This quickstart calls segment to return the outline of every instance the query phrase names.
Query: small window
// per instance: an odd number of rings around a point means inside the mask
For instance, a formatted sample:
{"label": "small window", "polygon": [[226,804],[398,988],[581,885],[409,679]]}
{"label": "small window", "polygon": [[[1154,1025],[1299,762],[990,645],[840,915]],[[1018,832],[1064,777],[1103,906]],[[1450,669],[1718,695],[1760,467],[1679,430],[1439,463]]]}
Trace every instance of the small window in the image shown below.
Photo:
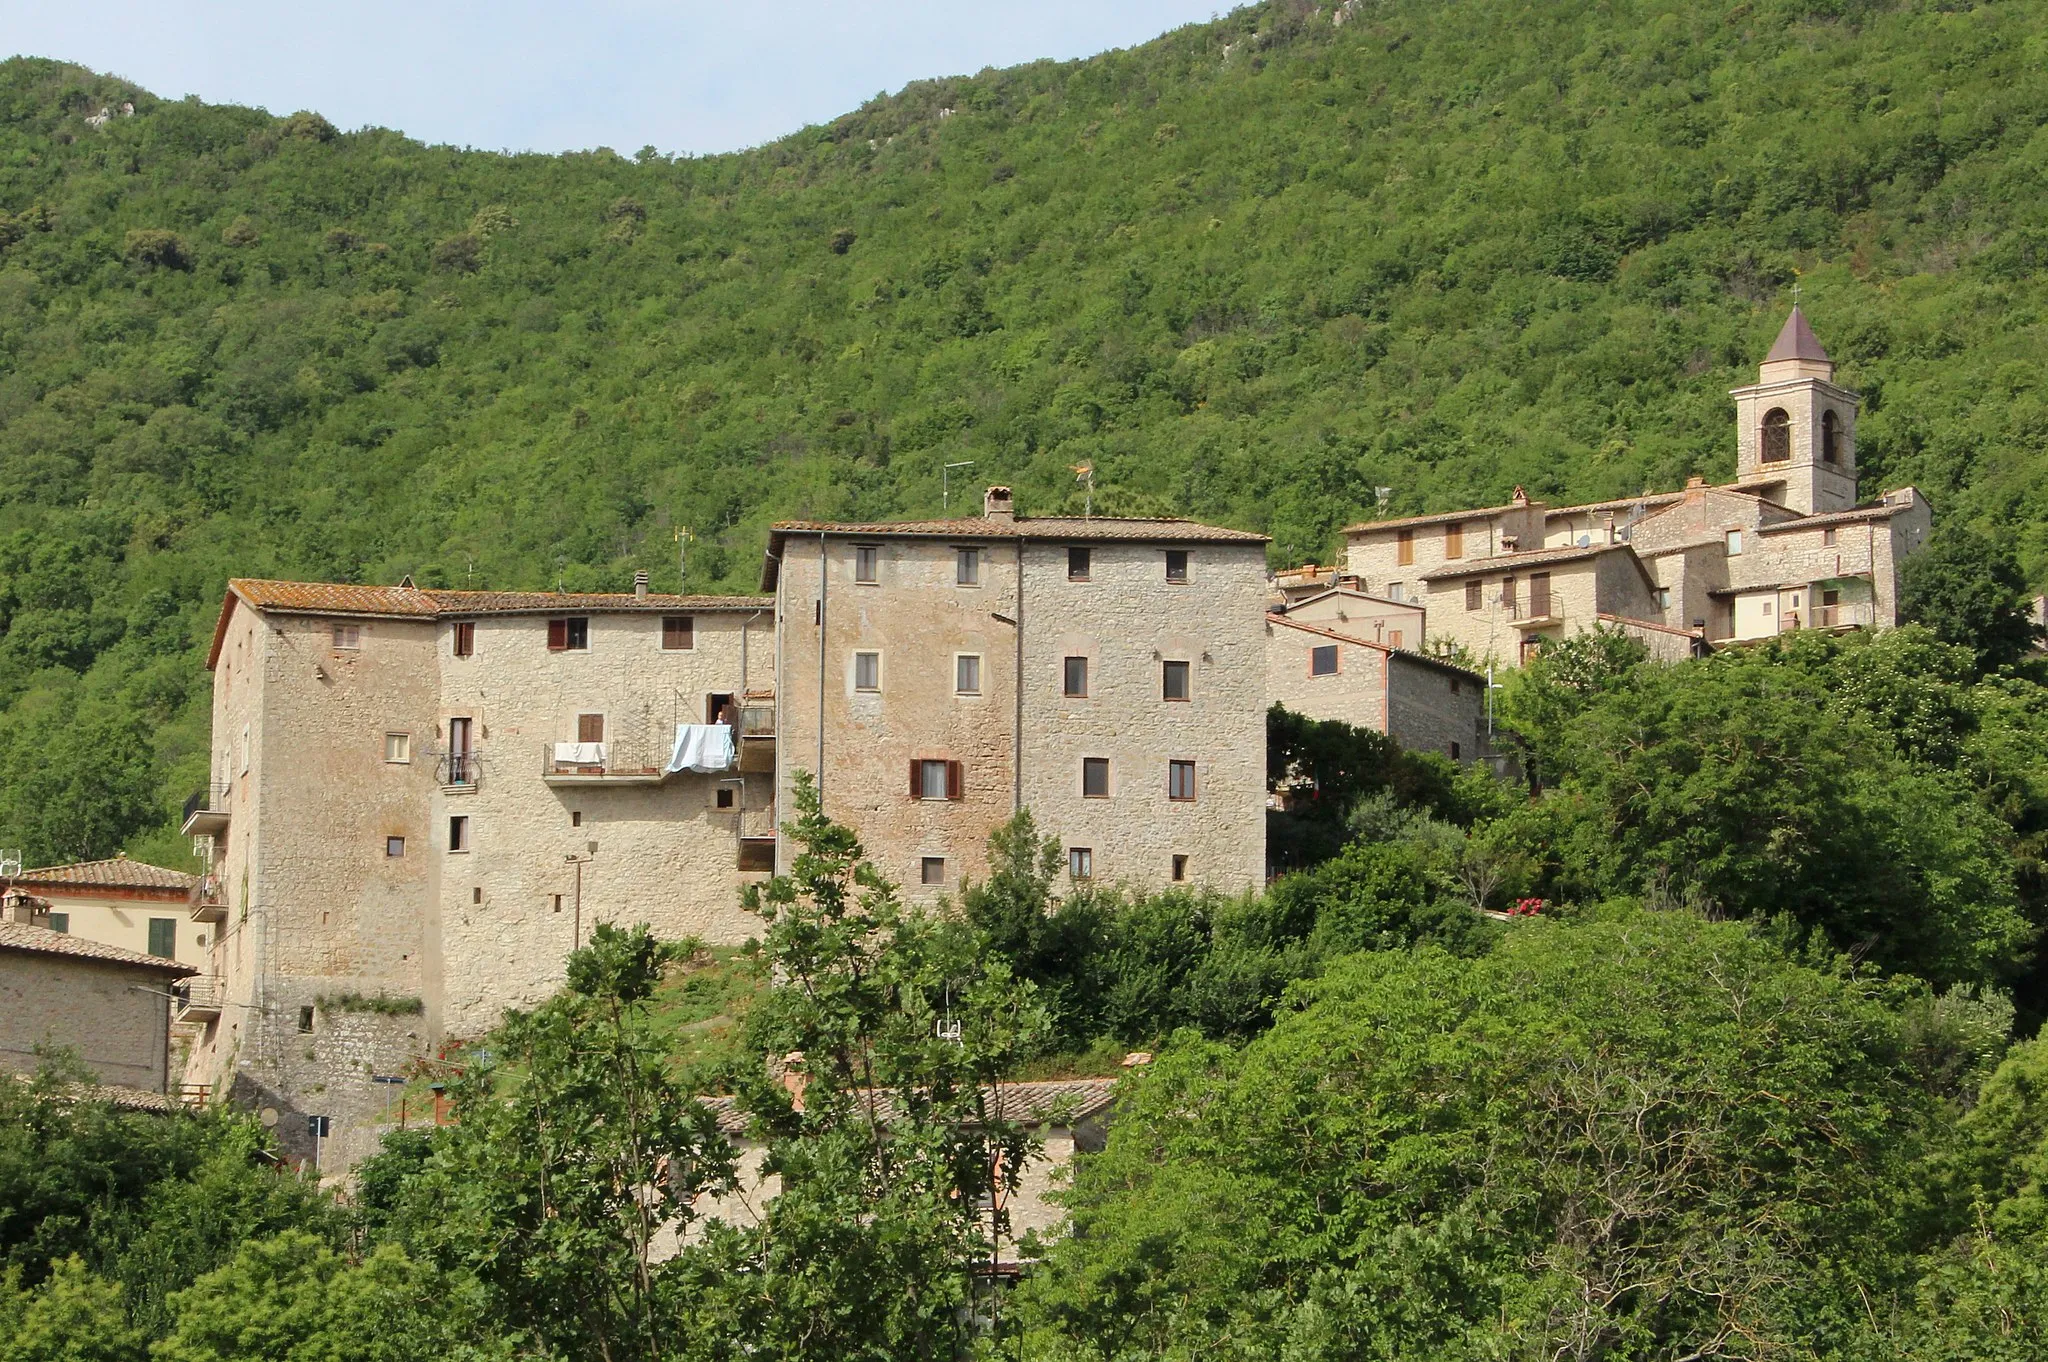
{"label": "small window", "polygon": [[1450,756],[1455,760],[1461,759],[1461,744],[1454,740],[1450,745]]}
{"label": "small window", "polygon": [[478,886],[472,888],[472,903],[479,906],[483,901],[482,887]]}
{"label": "small window", "polygon": [[1483,596],[1484,592],[1483,583],[1477,579],[1466,582],[1465,589],[1465,608],[1469,611],[1477,611],[1483,609]]}
{"label": "small window", "polygon": [[558,617],[548,620],[548,637],[547,646],[550,651],[584,651],[588,649],[588,617]]}
{"label": "small window", "polygon": [[453,655],[457,657],[471,657],[474,653],[475,626],[473,621],[461,621],[453,625]]}
{"label": "small window", "polygon": [[1086,698],[1088,694],[1088,659],[1084,656],[1072,656],[1064,658],[1063,675],[1063,695],[1068,698]]}
{"label": "small window", "polygon": [[583,822],[583,813],[579,810],[572,810],[570,813],[571,824],[572,828],[581,827]]}
{"label": "small window", "polygon": [[1397,565],[1407,566],[1414,563],[1414,534],[1412,530],[1405,529],[1397,532],[1396,548],[1397,548]]}
{"label": "small window", "polygon": [[1196,797],[1195,774],[1195,763],[1191,760],[1171,760],[1169,764],[1169,800],[1191,803]]}
{"label": "small window", "polygon": [[176,918],[149,918],[148,923],[148,955],[174,960],[176,948]]}
{"label": "small window", "polygon": [[1729,556],[1740,556],[1744,551],[1742,530],[1734,529],[1726,532],[1726,551]]}
{"label": "small window", "polygon": [[737,867],[740,871],[771,872],[775,869],[776,839],[772,837],[742,838],[739,849]]}
{"label": "small window", "polygon": [[1822,536],[1823,547],[1837,546],[1837,530],[1833,528],[1824,528]]}
{"label": "small window", "polygon": [[1190,675],[1190,663],[1186,661],[1163,661],[1162,666],[1162,697],[1169,701],[1186,701],[1191,698]]}
{"label": "small window", "polygon": [[563,909],[564,895],[557,893],[552,896],[552,911],[559,914]]}
{"label": "small window", "polygon": [[1074,847],[1069,849],[1069,876],[1076,880],[1091,880],[1093,873],[1092,848]]}
{"label": "small window", "polygon": [[359,625],[338,623],[332,626],[332,647],[337,650],[356,650],[360,648],[361,629]]}
{"label": "small window", "polygon": [[1396,629],[1388,632],[1387,638],[1389,647],[1400,650],[1404,645],[1404,631]]}
{"label": "small window", "polygon": [[405,764],[410,762],[410,738],[408,733],[400,732],[390,732],[385,735],[384,746],[384,759],[386,763]]}
{"label": "small window", "polygon": [[1174,854],[1171,858],[1171,877],[1174,882],[1179,883],[1187,881],[1189,857],[1185,854]]}
{"label": "small window", "polygon": [[401,836],[387,836],[385,853],[388,858],[402,858],[405,853],[405,838]]}
{"label": "small window", "polygon": [[1821,449],[1823,461],[1829,464],[1836,464],[1840,462],[1840,433],[1839,422],[1834,410],[1824,410],[1821,420]]}
{"label": "small window", "polygon": [[578,743],[602,743],[605,739],[606,722],[604,713],[581,713],[577,717]]}
{"label": "small window", "polygon": [[730,811],[736,808],[736,790],[730,786],[717,788],[715,795],[715,805],[717,809]]}
{"label": "small window", "polygon": [[298,1019],[297,1028],[300,1033],[307,1034],[313,1033],[315,1029],[315,1007],[305,1004],[298,1009]]}
{"label": "small window", "polygon": [[663,616],[661,649],[668,651],[692,650],[694,646],[694,617],[689,615]]}
{"label": "small window", "polygon": [[1068,577],[1070,581],[1085,581],[1090,579],[1092,550],[1082,546],[1070,546],[1067,552],[1068,562]]}
{"label": "small window", "polygon": [[1310,674],[1314,677],[1336,675],[1339,670],[1339,647],[1334,644],[1314,646],[1311,651],[1311,663]]}
{"label": "small window", "polygon": [[1449,690],[1451,694],[1456,695],[1461,693],[1461,685],[1460,678],[1453,676],[1449,680]]}
{"label": "small window", "polygon": [[977,655],[957,655],[955,660],[956,664],[955,688],[958,695],[978,695],[981,691],[981,658]]}
{"label": "small window", "polygon": [[1189,553],[1185,550],[1166,550],[1165,555],[1165,578],[1170,583],[1186,583],[1189,579],[1188,569]]}
{"label": "small window", "polygon": [[1447,525],[1444,531],[1444,555],[1446,559],[1454,560],[1463,558],[1464,538],[1464,527],[1460,522]]}
{"label": "small window", "polygon": [[468,816],[460,815],[449,817],[448,830],[448,850],[452,853],[465,853],[470,851],[470,820]]}
{"label": "small window", "polygon": [[49,929],[60,934],[69,932],[69,914],[64,912],[53,912],[48,915]]}
{"label": "small window", "polygon": [[976,586],[980,584],[980,568],[981,550],[977,547],[961,547],[955,549],[956,561],[956,584],[964,586]]}
{"label": "small window", "polygon": [[878,692],[880,688],[879,676],[880,664],[880,655],[876,652],[856,652],[854,656],[854,686],[857,691],[870,692]]}
{"label": "small window", "polygon": [[1509,576],[1502,579],[1501,587],[1502,593],[1501,600],[1504,607],[1512,616],[1517,607],[1517,583],[1515,577]]}
{"label": "small window", "polygon": [[1656,594],[1657,603],[1660,610],[1668,610],[1670,606],[1670,588],[1658,588]]}
{"label": "small window", "polygon": [[1761,432],[1761,460],[1765,463],[1785,462],[1791,458],[1790,433],[1790,418],[1783,409],[1774,408],[1763,416]]}
{"label": "small window", "polygon": [[1082,794],[1084,798],[1107,799],[1110,793],[1110,764],[1107,758],[1083,758],[1082,767]]}
{"label": "small window", "polygon": [[859,583],[873,584],[878,582],[879,545],[857,545],[854,550],[855,558],[855,581]]}
{"label": "small window", "polygon": [[1387,599],[1396,602],[1406,602],[1406,591],[1405,584],[1400,581],[1391,581],[1387,584],[1385,594]]}
{"label": "small window", "polygon": [[920,875],[921,883],[925,885],[943,885],[945,881],[945,858],[936,856],[921,857]]}
{"label": "small window", "polygon": [[919,759],[911,762],[912,798],[925,801],[958,800],[961,796],[961,765],[957,762],[940,759]]}

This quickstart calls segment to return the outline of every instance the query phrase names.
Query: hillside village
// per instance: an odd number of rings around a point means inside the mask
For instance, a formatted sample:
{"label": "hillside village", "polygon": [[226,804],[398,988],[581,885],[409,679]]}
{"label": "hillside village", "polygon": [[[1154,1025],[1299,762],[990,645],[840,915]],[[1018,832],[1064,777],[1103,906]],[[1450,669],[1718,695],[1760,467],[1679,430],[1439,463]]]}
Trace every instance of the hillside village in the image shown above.
{"label": "hillside village", "polygon": [[40,1039],[62,1039],[132,1088],[265,1111],[287,1153],[336,1176],[372,1154],[397,1120],[395,1089],[435,1055],[558,989],[565,957],[605,922],[732,947],[761,931],[741,894],[793,864],[783,825],[802,778],[910,901],[942,902],[989,873],[989,836],[1022,808],[1059,841],[1066,882],[1245,892],[1271,879],[1265,820],[1290,794],[1268,786],[1267,707],[1382,732],[1405,749],[1500,766],[1490,709],[1495,675],[1584,630],[1623,633],[1669,661],[1800,630],[1886,629],[1897,622],[1899,564],[1926,539],[1930,508],[1911,487],[1857,502],[1856,394],[1835,385],[1833,365],[1797,307],[1748,388],[1736,389],[1737,481],[1555,509],[1532,501],[1350,526],[1343,569],[1268,573],[1265,536],[1182,520],[1019,515],[1008,488],[990,487],[978,517],[875,524],[778,522],[768,541],[758,597],[629,594],[474,591],[231,579],[207,659],[214,685],[213,782],[187,803],[183,825],[202,861],[193,873],[123,861],[24,870],[9,878],[9,970],[44,975],[92,941],[97,962],[175,979],[118,1027],[94,994],[15,991],[4,1051],[21,1068]]}

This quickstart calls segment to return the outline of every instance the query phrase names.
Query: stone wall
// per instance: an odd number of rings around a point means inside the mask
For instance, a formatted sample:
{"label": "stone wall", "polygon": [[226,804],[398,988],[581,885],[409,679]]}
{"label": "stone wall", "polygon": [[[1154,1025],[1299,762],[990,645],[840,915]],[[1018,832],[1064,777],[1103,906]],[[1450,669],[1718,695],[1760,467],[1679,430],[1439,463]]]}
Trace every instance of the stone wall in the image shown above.
{"label": "stone wall", "polygon": [[[1335,638],[1319,630],[1300,628],[1278,620],[1269,620],[1266,627],[1267,699],[1301,715],[1320,720],[1334,720],[1385,733],[1388,717],[1387,650]],[[1338,670],[1332,675],[1314,676],[1311,671],[1312,653],[1321,646],[1337,649]]]}
{"label": "stone wall", "polygon": [[1395,653],[1389,660],[1388,691],[1389,735],[1407,751],[1433,751],[1462,760],[1479,760],[1491,755],[1485,724],[1485,684],[1483,678],[1418,657]]}
{"label": "stone wall", "polygon": [[34,1073],[40,1062],[33,1050],[41,1043],[74,1048],[100,1082],[155,1092],[166,1091],[170,982],[160,973],[104,961],[0,950],[0,1068]]}

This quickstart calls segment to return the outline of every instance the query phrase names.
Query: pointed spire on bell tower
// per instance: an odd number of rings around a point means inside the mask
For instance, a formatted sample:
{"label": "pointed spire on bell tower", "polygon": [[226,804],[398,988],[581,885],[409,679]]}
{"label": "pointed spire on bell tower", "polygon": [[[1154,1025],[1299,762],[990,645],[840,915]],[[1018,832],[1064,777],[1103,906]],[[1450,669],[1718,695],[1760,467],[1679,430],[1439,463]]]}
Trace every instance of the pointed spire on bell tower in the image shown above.
{"label": "pointed spire on bell tower", "polygon": [[1860,398],[1835,383],[1835,366],[1799,308],[1795,291],[1794,306],[1759,368],[1758,383],[1732,390],[1737,409],[1738,481],[1787,507],[1808,514],[1847,509],[1856,503],[1855,422]]}
{"label": "pointed spire on bell tower", "polygon": [[1796,301],[1776,340],[1760,366],[1759,379],[1766,383],[1785,378],[1808,377],[1832,379],[1835,365],[1816,337]]}

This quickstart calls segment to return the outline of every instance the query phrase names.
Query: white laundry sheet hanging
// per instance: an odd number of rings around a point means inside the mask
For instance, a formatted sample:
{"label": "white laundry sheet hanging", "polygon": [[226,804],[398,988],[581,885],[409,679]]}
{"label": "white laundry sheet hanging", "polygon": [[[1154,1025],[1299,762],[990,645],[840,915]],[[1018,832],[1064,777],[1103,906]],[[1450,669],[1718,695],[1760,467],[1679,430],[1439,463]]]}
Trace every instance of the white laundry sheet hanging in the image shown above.
{"label": "white laundry sheet hanging", "polygon": [[607,750],[604,742],[559,742],[554,745],[554,760],[556,765],[603,766],[607,764]]}
{"label": "white laundry sheet hanging", "polygon": [[722,772],[732,768],[734,755],[733,729],[730,724],[678,724],[673,752],[665,769],[668,774],[686,770],[702,773]]}

